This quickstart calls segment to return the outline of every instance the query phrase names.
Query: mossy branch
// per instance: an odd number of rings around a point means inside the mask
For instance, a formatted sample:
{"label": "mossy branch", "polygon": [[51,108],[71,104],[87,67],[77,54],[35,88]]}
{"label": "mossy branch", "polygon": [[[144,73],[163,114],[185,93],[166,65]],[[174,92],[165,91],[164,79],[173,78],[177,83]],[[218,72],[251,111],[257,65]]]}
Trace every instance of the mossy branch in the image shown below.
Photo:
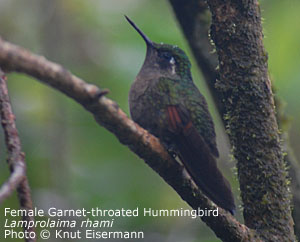
{"label": "mossy branch", "polygon": [[[190,0],[192,1],[185,2],[178,0],[169,0],[179,23],[188,42],[194,55],[200,70],[203,74],[204,80],[209,88],[219,113],[222,118],[225,128],[227,124],[226,117],[226,111],[224,106],[223,97],[220,93],[219,89],[215,88],[216,81],[218,78],[217,64],[218,66],[217,54],[213,49],[214,47],[211,42],[209,36],[209,30],[211,22],[211,15],[206,1]],[[284,135],[281,136],[283,140],[284,152],[286,152],[285,160],[290,169],[289,170],[291,181],[293,197],[293,216],[295,223],[295,234],[300,238],[300,180],[297,175],[300,171],[299,163],[295,158],[292,150],[289,144],[288,139],[287,130],[284,130]],[[286,119],[283,113],[282,101],[277,97],[275,102],[277,118],[280,130],[284,128],[281,126],[282,120]]]}
{"label": "mossy branch", "polygon": [[275,113],[274,103],[270,80],[268,76],[267,55],[263,45],[263,38],[259,5],[256,0],[235,1],[207,0],[212,14],[211,36],[216,46],[219,62],[219,70],[220,78],[216,84],[221,93],[227,115],[227,121],[230,140],[233,148],[233,153],[237,161],[238,175],[242,199],[244,207],[244,217],[246,225],[260,232],[262,238],[269,241],[294,241],[293,221],[291,216],[290,199],[287,176]]}

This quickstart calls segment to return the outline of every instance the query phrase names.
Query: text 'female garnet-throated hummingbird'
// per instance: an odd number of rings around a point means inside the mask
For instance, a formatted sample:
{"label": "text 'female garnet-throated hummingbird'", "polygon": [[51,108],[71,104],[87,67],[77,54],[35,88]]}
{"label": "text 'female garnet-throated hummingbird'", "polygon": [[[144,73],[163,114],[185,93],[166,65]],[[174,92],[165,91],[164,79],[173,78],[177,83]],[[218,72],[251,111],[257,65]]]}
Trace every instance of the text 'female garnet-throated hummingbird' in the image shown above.
{"label": "text 'female garnet-throated hummingbird'", "polygon": [[146,43],[147,47],[146,57],[143,65],[134,82],[131,87],[129,97],[130,112],[133,120],[158,138],[165,144],[166,148],[177,154],[192,178],[199,188],[216,204],[234,214],[235,210],[235,206],[232,192],[229,183],[223,176],[217,167],[216,158],[219,156],[216,144],[216,137],[213,123],[207,105],[206,101],[193,82],[190,70],[191,64],[187,56],[181,49],[176,46],[165,44],[159,44],[152,42],[126,15],[125,17],[129,22],[142,37]]}

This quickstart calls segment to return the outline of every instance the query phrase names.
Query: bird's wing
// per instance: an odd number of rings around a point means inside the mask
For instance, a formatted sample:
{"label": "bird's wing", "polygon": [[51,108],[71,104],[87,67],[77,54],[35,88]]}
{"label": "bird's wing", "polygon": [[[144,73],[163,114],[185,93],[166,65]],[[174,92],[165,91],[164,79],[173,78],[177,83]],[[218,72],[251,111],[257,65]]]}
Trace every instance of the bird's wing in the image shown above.
{"label": "bird's wing", "polygon": [[215,157],[219,157],[216,141],[216,136],[213,122],[210,114],[208,110],[208,106],[205,99],[199,91],[195,85],[189,88],[184,90],[183,100],[181,101],[185,104],[181,106],[182,109],[186,108],[192,122],[195,127],[204,140],[211,152]]}
{"label": "bird's wing", "polygon": [[234,201],[229,182],[225,179],[217,167],[215,156],[212,154],[211,149],[199,132],[198,128],[195,127],[190,118],[187,110],[178,105],[169,105],[167,108],[166,113],[168,120],[169,131],[174,134],[174,142],[179,152],[179,156],[189,173],[197,185],[202,189],[204,193],[218,205],[234,214],[235,208]]}

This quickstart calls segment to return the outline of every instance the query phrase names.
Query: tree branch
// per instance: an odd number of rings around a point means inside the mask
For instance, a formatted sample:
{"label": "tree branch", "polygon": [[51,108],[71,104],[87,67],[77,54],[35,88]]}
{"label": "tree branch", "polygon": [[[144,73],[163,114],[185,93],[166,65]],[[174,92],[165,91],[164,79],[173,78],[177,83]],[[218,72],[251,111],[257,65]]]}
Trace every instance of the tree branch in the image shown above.
{"label": "tree branch", "polygon": [[[183,167],[172,158],[157,139],[126,116],[126,115],[118,106],[115,102],[103,96],[102,91],[94,85],[89,84],[72,74],[61,66],[47,60],[43,57],[32,54],[24,49],[4,41],[0,39],[0,66],[7,71],[15,71],[25,73],[40,80],[43,83],[47,84],[64,93],[79,103],[87,110],[93,114],[97,122],[106,128],[114,134],[122,144],[126,145],[135,153],[140,157],[168,183],[192,208],[196,209],[201,208],[216,209],[216,206],[201,192],[187,175],[183,171]],[[216,234],[220,238],[224,241],[259,241],[254,231],[241,224],[232,216],[227,212],[220,208],[218,217],[207,216],[201,218]]]}
{"label": "tree branch", "polygon": [[[211,19],[211,15],[205,0],[192,0],[185,2],[178,0],[169,0],[179,23],[196,59],[198,65],[210,90],[212,96],[225,127],[226,127],[225,112],[226,114],[223,100],[219,90],[215,88],[215,83],[218,76],[216,69],[218,63],[216,52],[213,52],[213,47],[209,38],[209,30]],[[287,131],[285,130],[283,139],[284,151],[288,154],[284,157],[286,162],[290,168],[289,172],[291,179],[291,183],[293,198],[293,216],[295,223],[295,234],[300,237],[300,178],[297,174],[300,173],[300,167],[299,163],[293,154],[293,151],[289,144]],[[281,120],[285,120],[282,109],[281,100],[277,97],[275,102],[278,125],[280,129],[282,129]]]}
{"label": "tree branch", "polygon": [[235,1],[207,0],[208,4],[212,13],[211,37],[216,45],[220,69],[220,78],[217,82],[217,87],[221,92],[227,114],[226,119],[228,120],[229,134],[235,158],[236,158],[242,198],[244,205],[244,217],[246,225],[258,231],[263,239],[270,241],[295,241],[290,206],[290,196],[288,187],[287,174],[279,137],[274,108],[274,103],[270,80],[268,79],[267,54],[263,46],[263,39],[259,6],[256,0]]}
{"label": "tree branch", "polygon": [[[29,187],[28,182],[26,175],[26,169],[25,156],[21,149],[21,144],[16,127],[15,122],[15,117],[12,111],[7,88],[6,83],[6,78],[4,74],[0,68],[0,111],[1,121],[4,131],[5,135],[5,139],[8,152],[8,157],[7,161],[10,169],[11,174],[7,182],[2,185],[0,191],[0,203],[6,198],[17,188],[17,192],[20,204],[20,209],[31,210],[32,208],[32,201]],[[23,215],[23,220],[27,222],[35,220],[32,216]],[[29,232],[34,232],[34,228],[28,228],[24,225],[23,230]],[[34,242],[37,240],[35,239],[28,238],[24,241],[30,242]]]}

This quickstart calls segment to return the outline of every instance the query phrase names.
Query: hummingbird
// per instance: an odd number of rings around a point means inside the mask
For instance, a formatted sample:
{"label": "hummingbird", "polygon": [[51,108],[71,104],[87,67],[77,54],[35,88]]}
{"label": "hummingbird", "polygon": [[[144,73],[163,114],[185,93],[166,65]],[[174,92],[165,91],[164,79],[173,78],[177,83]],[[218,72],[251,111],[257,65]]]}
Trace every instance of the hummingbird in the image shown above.
{"label": "hummingbird", "polygon": [[194,83],[191,74],[191,64],[187,56],[183,50],[176,46],[162,43],[159,44],[152,41],[140,30],[134,22],[125,15],[126,19],[145,41],[147,47],[146,56],[142,67],[131,86],[129,94],[129,103],[131,118],[142,127],[161,140],[166,149],[172,154],[177,156],[195,183],[214,203],[233,214],[235,213],[235,207],[234,200],[230,185],[217,166],[217,159],[219,155],[216,142],[216,136],[212,119],[208,109],[207,102]]}

